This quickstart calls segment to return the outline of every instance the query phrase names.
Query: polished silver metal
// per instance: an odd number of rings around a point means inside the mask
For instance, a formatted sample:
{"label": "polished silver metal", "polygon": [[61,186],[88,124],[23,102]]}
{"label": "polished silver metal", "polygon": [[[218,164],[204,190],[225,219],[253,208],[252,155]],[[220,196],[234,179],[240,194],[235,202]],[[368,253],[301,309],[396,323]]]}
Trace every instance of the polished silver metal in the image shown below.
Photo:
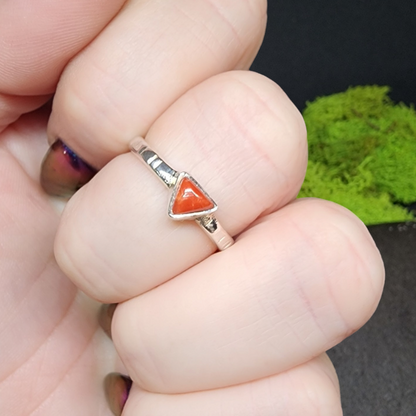
{"label": "polished silver metal", "polygon": [[133,140],[130,144],[130,150],[144,162],[149,167],[168,188],[174,187],[177,181],[178,176],[178,172],[173,169],[162,160],[154,151],[149,148],[143,138],[139,137]]}
{"label": "polished silver metal", "polygon": [[[224,250],[229,247],[234,243],[233,239],[224,229],[213,214],[219,207],[192,176],[185,172],[180,173],[172,168],[161,159],[160,156],[149,147],[143,138],[139,137],[133,140],[130,144],[130,150],[154,172],[164,185],[173,190],[168,207],[168,213],[169,217],[175,220],[195,220],[197,223],[217,246],[220,250]],[[172,210],[180,185],[185,178],[189,180],[213,205],[211,208],[196,212],[176,214]]]}

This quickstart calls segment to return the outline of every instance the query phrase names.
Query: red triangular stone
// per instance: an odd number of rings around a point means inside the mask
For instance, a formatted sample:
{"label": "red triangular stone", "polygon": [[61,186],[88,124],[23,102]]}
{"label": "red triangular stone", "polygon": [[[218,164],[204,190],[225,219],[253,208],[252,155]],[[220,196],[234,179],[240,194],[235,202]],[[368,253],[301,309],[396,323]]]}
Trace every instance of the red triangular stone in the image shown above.
{"label": "red triangular stone", "polygon": [[189,179],[185,177],[181,182],[177,191],[175,200],[172,207],[172,212],[174,215],[187,214],[196,212],[205,211],[214,208],[213,202],[207,198],[199,188]]}

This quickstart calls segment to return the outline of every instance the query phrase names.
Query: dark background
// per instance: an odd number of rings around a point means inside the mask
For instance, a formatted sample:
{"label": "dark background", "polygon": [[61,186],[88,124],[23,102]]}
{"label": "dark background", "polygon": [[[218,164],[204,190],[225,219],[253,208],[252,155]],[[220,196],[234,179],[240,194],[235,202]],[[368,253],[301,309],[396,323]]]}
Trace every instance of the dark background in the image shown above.
{"label": "dark background", "polygon": [[328,352],[338,372],[341,388],[344,416],[416,416],[416,250],[416,223],[408,225],[402,224],[371,226],[369,228],[383,257],[386,270],[386,284],[380,304],[374,315],[362,329]]}
{"label": "dark background", "polygon": [[350,85],[365,85],[371,84],[388,85],[392,87],[392,97],[395,101],[416,102],[416,0],[269,0],[269,21],[264,43],[252,69],[265,75],[277,82],[301,110],[307,100],[312,101],[315,97],[343,91]]}
{"label": "dark background", "polygon": [[[265,40],[252,69],[265,75],[277,82],[302,111],[306,103],[317,97],[343,91],[350,86],[371,84],[388,85],[392,88],[391,97],[396,101],[402,101],[408,104],[416,102],[416,0],[269,0],[269,22]],[[329,352],[339,374],[345,416],[416,416],[416,225],[382,225],[369,228],[382,254],[386,268],[386,287],[378,310],[366,326]]]}

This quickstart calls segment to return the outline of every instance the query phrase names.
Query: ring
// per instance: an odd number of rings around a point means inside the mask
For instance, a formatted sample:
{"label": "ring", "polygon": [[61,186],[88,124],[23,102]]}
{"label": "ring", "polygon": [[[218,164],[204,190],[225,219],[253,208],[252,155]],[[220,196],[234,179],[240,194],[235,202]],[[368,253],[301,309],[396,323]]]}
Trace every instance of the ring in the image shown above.
{"label": "ring", "polygon": [[160,158],[160,156],[149,147],[143,138],[139,137],[130,142],[130,150],[134,154],[150,168],[157,176],[172,192],[169,202],[168,209],[168,216],[174,220],[195,220],[217,246],[220,251],[224,250],[230,247],[234,242],[233,238],[225,231],[216,218],[213,213],[217,210],[218,206],[191,175],[185,172],[179,172],[174,170]]}

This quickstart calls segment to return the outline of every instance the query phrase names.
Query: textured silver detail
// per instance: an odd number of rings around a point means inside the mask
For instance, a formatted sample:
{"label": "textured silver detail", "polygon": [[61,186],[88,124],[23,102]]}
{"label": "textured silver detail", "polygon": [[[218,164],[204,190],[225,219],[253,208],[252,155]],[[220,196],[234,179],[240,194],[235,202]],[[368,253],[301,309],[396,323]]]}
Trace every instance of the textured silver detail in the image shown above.
{"label": "textured silver detail", "polygon": [[196,221],[205,232],[216,245],[222,251],[228,248],[234,244],[234,240],[224,229],[220,224],[214,215],[210,215],[204,216],[196,219]]}

